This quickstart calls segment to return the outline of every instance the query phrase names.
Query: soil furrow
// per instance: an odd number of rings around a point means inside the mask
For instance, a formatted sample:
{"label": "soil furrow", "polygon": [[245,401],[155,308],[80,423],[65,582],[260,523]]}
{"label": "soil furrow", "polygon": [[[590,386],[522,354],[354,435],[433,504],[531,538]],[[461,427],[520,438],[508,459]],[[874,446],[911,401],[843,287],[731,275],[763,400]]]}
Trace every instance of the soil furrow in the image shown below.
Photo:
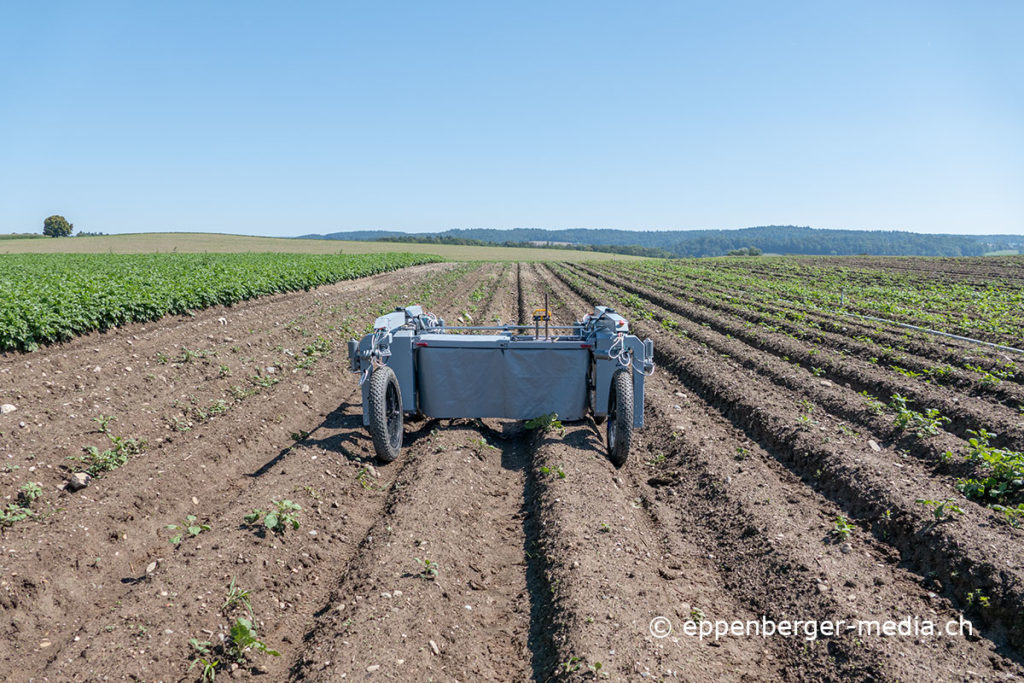
{"label": "soil furrow", "polygon": [[[756,391],[751,391],[751,375],[709,355],[694,342],[684,342],[643,321],[633,321],[634,328],[654,338],[657,362],[678,376],[695,394],[742,428],[758,443],[799,475],[815,483],[816,489],[883,540],[900,549],[904,561],[922,575],[934,575],[957,605],[966,606],[970,601],[966,594],[981,591],[989,600],[986,609],[970,611],[977,621],[993,626],[986,634],[999,645],[1005,639],[1020,648],[1024,623],[1017,607],[1021,603],[1024,568],[1016,542],[1006,549],[1004,539],[1016,538],[1012,529],[992,525],[993,516],[982,508],[965,503],[971,513],[965,520],[937,524],[915,500],[922,498],[945,498],[928,476],[908,480],[906,467],[858,442],[824,443],[819,435],[795,423],[790,406],[797,403],[798,394],[760,383]],[[993,558],[993,547],[1005,547],[1004,553]],[[573,290],[580,286],[563,280]]]}
{"label": "soil furrow", "polygon": [[[8,642],[19,653],[21,670],[31,670],[25,663],[32,660],[59,662],[66,641],[91,621],[95,629],[104,618],[110,618],[109,626],[132,622],[128,612],[109,614],[108,606],[120,607],[141,582],[152,581],[144,569],[153,559],[166,566],[177,553],[166,543],[172,532],[162,530],[167,523],[179,523],[189,512],[216,521],[225,532],[242,521],[237,506],[223,504],[224,497],[267,486],[291,458],[289,433],[307,431],[314,412],[328,416],[341,401],[351,402],[353,390],[336,381],[347,374],[341,351],[315,365],[312,376],[284,374],[282,383],[244,405],[198,427],[195,439],[165,439],[155,451],[129,460],[129,466],[108,475],[66,502],[71,510],[49,518],[44,525],[28,525],[4,536],[5,562],[12,580],[7,582],[7,601],[21,610],[32,604],[32,622],[21,619],[13,623]],[[378,279],[375,291],[361,306],[393,297],[395,292],[419,290],[416,280],[387,289],[388,281]],[[296,311],[292,300],[286,309],[255,310],[265,320],[281,315],[272,329]],[[40,534],[54,535],[76,542],[28,545]],[[354,444],[339,443],[340,463],[359,454]],[[73,649],[84,652],[97,633],[80,637]],[[90,536],[89,528],[111,530],[110,538]],[[28,569],[41,563],[50,569],[42,574]],[[316,392],[297,386],[301,380],[317,386]],[[278,491],[276,486],[273,495],[285,497],[298,491]],[[180,561],[186,566],[192,561],[185,552]],[[231,510],[229,517],[218,516],[218,510]],[[309,297],[319,303],[320,290]],[[125,513],[125,496],[133,502]],[[318,466],[328,467],[329,462],[322,458]],[[252,504],[266,506],[270,499]],[[102,644],[92,650],[102,654]],[[111,590],[120,584],[129,588]]]}
{"label": "soil furrow", "polygon": [[[292,673],[296,679],[329,680],[372,673],[379,678],[405,680],[411,676],[436,675],[458,680],[521,680],[541,677],[551,666],[542,605],[538,603],[537,568],[527,554],[536,537],[530,511],[533,498],[526,475],[533,440],[516,421],[435,420],[423,450],[403,456],[415,460],[413,475],[398,485],[386,515],[377,522],[359,556],[348,567],[327,609],[307,636],[305,648]],[[494,284],[495,290],[477,321],[514,316],[520,302],[517,270],[508,269]]]}
{"label": "soil furrow", "polygon": [[[557,589],[562,675],[568,678],[584,677],[605,652],[615,660],[611,676],[626,679],[636,675],[666,677],[752,679],[768,675],[777,678],[840,678],[843,671],[869,672],[875,667],[862,652],[836,643],[812,653],[802,651],[804,643],[738,638],[723,640],[673,636],[665,640],[653,637],[650,621],[662,616],[674,623],[678,634],[688,621],[720,619],[748,621],[766,615],[775,618],[781,613],[820,614],[820,596],[813,602],[804,601],[785,576],[775,582],[773,597],[785,596],[787,603],[766,605],[750,598],[763,595],[764,583],[752,584],[740,598],[735,573],[745,557],[710,554],[710,545],[693,532],[709,523],[658,501],[657,484],[645,483],[637,470],[659,460],[672,445],[663,441],[664,421],[656,408],[665,398],[648,394],[647,416],[659,418],[639,433],[630,465],[617,474],[605,458],[603,441],[592,423],[569,429],[561,451],[555,438],[548,438],[535,463],[534,473],[540,483],[541,522],[552,536],[543,549],[551,559],[551,582]],[[588,305],[544,274],[545,286],[563,306],[570,301],[575,309]],[[590,490],[603,490],[599,506],[578,505]],[[638,462],[644,450],[653,458],[643,465]],[[758,556],[754,564],[758,567],[771,563]],[[631,605],[616,617],[619,604]],[[842,666],[834,664],[842,652]],[[625,630],[619,619],[630,622]]]}

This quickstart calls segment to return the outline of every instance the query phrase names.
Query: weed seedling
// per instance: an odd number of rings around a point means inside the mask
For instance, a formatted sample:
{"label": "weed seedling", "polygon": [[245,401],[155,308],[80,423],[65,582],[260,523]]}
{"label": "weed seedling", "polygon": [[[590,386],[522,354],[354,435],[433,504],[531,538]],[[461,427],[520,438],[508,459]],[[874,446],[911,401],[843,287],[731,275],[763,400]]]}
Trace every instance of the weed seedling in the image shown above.
{"label": "weed seedling", "polygon": [[965,597],[966,602],[968,606],[972,606],[976,603],[981,607],[989,607],[990,603],[990,598],[981,593],[980,589],[976,589],[976,590],[968,592]]}
{"label": "weed seedling", "polygon": [[170,524],[165,527],[170,530],[179,532],[168,540],[172,545],[179,545],[185,536],[194,537],[205,531],[209,531],[211,529],[210,525],[199,523],[196,516],[189,514],[180,524]]}
{"label": "weed seedling", "polygon": [[853,533],[854,527],[850,525],[847,519],[843,515],[838,515],[835,520],[831,533],[843,541],[847,540],[849,536]]}
{"label": "weed seedling", "polygon": [[237,606],[243,606],[249,613],[251,617],[255,618],[252,606],[250,600],[250,591],[237,587],[235,577],[233,577],[228,588],[226,599],[221,608],[222,613],[226,614],[233,608]]}
{"label": "weed seedling", "polygon": [[578,672],[582,665],[582,658],[575,656],[570,656],[568,660],[560,664],[560,667],[564,673]]}
{"label": "weed seedling", "polygon": [[219,660],[213,658],[211,649],[212,643],[208,641],[200,641],[193,637],[189,642],[196,654],[189,668],[189,672],[198,665],[200,668],[200,679],[201,683],[215,683],[216,669],[220,664]]}
{"label": "weed seedling", "polygon": [[545,466],[540,467],[540,472],[544,474],[552,474],[561,479],[565,479],[567,475],[560,465],[553,468]]}
{"label": "weed seedling", "polygon": [[415,557],[414,560],[421,565],[421,570],[418,575],[421,579],[428,580],[435,580],[439,574],[439,569],[438,564],[430,559]]}
{"label": "weed seedling", "polygon": [[953,513],[964,515],[964,510],[951,499],[946,499],[941,501],[926,499],[916,499],[915,503],[931,508],[937,522],[952,518]]}

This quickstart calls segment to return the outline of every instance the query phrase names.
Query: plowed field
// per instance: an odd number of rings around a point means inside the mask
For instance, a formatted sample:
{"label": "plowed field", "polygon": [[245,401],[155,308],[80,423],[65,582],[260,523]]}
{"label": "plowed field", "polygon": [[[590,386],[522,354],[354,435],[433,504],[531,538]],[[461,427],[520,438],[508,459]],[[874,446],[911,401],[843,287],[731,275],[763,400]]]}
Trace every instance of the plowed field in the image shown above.
{"label": "plowed field", "polygon": [[[1024,388],[1003,352],[774,301],[755,305],[696,284],[632,270],[630,265],[432,264],[93,334],[31,353],[0,355],[0,401],[17,407],[0,418],[0,488],[12,504],[26,482],[39,482],[43,494],[29,504],[36,516],[6,525],[0,543],[0,679],[16,681],[200,680],[195,640],[208,643],[218,678],[277,680],[521,681],[526,680],[920,681],[1019,680],[1024,674],[1024,534],[1003,509],[1020,504],[1016,488],[982,498],[964,494],[962,482],[991,474],[981,459],[967,457],[978,429],[989,430],[991,448],[1010,453],[1024,448]],[[627,464],[618,470],[605,458],[604,431],[588,419],[540,434],[510,420],[427,420],[407,422],[401,458],[379,466],[361,416],[359,377],[348,372],[344,343],[393,306],[419,302],[448,320],[526,320],[547,292],[556,322],[572,323],[598,303],[613,306],[629,319],[635,335],[654,339],[658,368],[647,384],[645,420]],[[796,635],[698,635],[704,623],[905,621],[917,631],[885,635],[853,628],[811,637],[801,624]],[[118,438],[146,443],[76,493],[64,486],[87,447],[110,448]],[[280,656],[251,651],[232,665],[222,644],[238,617],[251,619],[262,642]],[[243,518],[280,500],[297,502],[299,527],[275,534]],[[944,627],[967,619],[974,628],[963,634],[921,633],[924,620]],[[893,394],[929,423],[898,424]],[[173,544],[170,525],[208,527]],[[248,602],[227,603],[230,585],[249,591]],[[995,369],[1001,381],[981,381]]]}

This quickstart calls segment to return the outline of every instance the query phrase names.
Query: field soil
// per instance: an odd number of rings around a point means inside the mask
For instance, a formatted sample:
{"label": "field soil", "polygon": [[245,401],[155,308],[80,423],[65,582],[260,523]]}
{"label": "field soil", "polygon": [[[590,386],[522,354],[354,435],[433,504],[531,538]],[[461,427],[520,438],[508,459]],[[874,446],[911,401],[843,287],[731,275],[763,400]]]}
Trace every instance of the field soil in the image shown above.
{"label": "field soil", "polygon": [[[852,378],[866,368],[856,357],[836,364],[831,379],[779,361],[798,340],[746,336],[705,309],[584,268],[526,263],[435,264],[95,334],[33,353],[0,355],[0,402],[16,408],[0,417],[0,488],[10,504],[29,480],[42,486],[33,518],[7,525],[0,538],[0,679],[9,681],[200,680],[203,659],[217,661],[216,676],[242,680],[549,681],[1011,681],[1022,677],[1021,533],[980,505],[963,501],[965,516],[938,524],[915,498],[952,496],[955,464],[936,464],[933,451],[962,443],[962,423],[921,445],[906,443],[888,421],[861,408]],[[406,422],[402,456],[391,465],[378,464],[363,421],[358,377],[348,371],[344,342],[394,306],[419,303],[448,320],[507,321],[527,319],[548,293],[556,323],[577,321],[596,304],[618,305],[638,336],[654,338],[658,368],[647,381],[645,420],[626,465],[616,469],[606,457],[604,428],[587,419],[542,432],[516,421],[423,419]],[[764,620],[972,621],[970,635],[799,635],[696,637],[703,623]],[[146,444],[77,492],[66,486],[89,446],[110,450],[122,438]],[[962,421],[976,414],[1019,428],[1003,404],[943,387],[919,389],[959,410]],[[285,500],[296,502],[298,526],[277,534],[245,516]],[[250,619],[270,654],[231,655],[226,638],[238,618]],[[642,299],[647,317],[630,314],[626,295]],[[813,421],[799,421],[803,400],[814,404]],[[865,386],[892,381],[865,371]],[[851,525],[848,535],[836,533],[840,517]]]}

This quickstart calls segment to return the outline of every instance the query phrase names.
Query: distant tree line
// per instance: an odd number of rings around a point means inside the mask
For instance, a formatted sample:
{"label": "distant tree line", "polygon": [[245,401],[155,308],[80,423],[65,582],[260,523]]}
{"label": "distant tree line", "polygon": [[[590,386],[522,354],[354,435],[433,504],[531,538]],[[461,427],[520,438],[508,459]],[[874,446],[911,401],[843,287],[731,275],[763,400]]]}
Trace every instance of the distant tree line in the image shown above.
{"label": "distant tree line", "polygon": [[407,234],[390,231],[358,231],[304,236],[319,239],[379,240],[445,244],[504,245],[532,248],[541,246],[530,242],[566,242],[569,246],[544,244],[544,248],[563,248],[666,257],[691,257],[724,256],[734,251],[756,249],[764,253],[822,255],[858,255],[978,256],[990,251],[1024,248],[1024,236],[1004,235],[945,235],[890,231],[834,230],[795,226],[763,226],[734,230],[640,231],[577,228],[557,230],[522,228],[504,230],[486,229],[453,229],[438,233]]}
{"label": "distant tree line", "polygon": [[599,245],[577,244],[539,244],[527,241],[515,241],[493,242],[477,239],[444,235],[403,235],[378,238],[374,241],[386,242],[436,244],[475,246],[496,246],[526,248],[556,249],[624,254],[660,258],[672,258],[675,256],[666,250],[635,245]]}

